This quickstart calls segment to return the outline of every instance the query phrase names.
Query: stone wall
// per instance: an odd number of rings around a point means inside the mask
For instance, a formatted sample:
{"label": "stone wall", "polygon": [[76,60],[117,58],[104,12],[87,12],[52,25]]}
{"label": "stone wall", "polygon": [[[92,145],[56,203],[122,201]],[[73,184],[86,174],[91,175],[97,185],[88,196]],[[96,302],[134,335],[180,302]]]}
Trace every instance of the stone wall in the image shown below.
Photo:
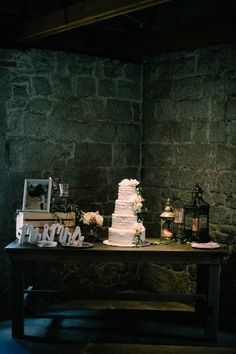
{"label": "stone wall", "polygon": [[159,216],[165,205],[167,197],[171,198],[174,207],[180,207],[191,200],[191,189],[198,182],[205,192],[203,197],[210,205],[210,231],[211,237],[218,241],[230,244],[236,243],[235,235],[236,231],[236,68],[236,44],[227,45],[191,51],[186,51],[161,55],[153,59],[149,59],[144,67],[144,86],[142,165],[142,181],[150,212],[147,224],[150,234],[159,236]]}
{"label": "stone wall", "polygon": [[[170,196],[173,207],[181,207],[187,202],[191,200],[191,189],[198,182],[205,192],[203,197],[210,205],[210,237],[219,242],[228,244],[231,248],[236,246],[236,44],[230,44],[203,49],[161,55],[156,58],[148,59],[144,66],[143,124],[142,167],[142,184],[144,189],[149,211],[146,223],[148,234],[154,236],[160,234],[159,216],[165,205],[166,199]],[[235,326],[236,313],[235,300],[236,292],[235,269],[235,261],[231,259],[230,263],[224,265],[222,273],[220,317],[225,326]],[[154,281],[158,273],[153,272],[152,278]],[[155,283],[150,280],[149,284]]]}
{"label": "stone wall", "polygon": [[[1,66],[0,71],[0,180],[0,249],[15,238],[15,210],[22,206],[23,184],[25,178],[37,178],[58,177],[70,186],[70,191],[83,210],[99,210],[105,217],[105,225],[109,226],[117,191],[117,182],[126,177],[141,179],[149,212],[145,222],[148,236],[159,236],[159,217],[168,196],[172,199],[173,206],[180,207],[190,199],[192,187],[197,181],[205,191],[204,197],[210,204],[210,228],[212,238],[231,244],[235,241],[235,214],[236,79],[236,45],[229,45],[205,49],[161,55],[153,59],[148,59],[144,65],[127,64],[109,60],[40,50],[20,51],[0,51]],[[178,286],[178,292],[186,293],[194,289],[195,267],[173,269],[153,265],[131,266],[121,265],[113,266],[100,265],[86,270],[65,268],[61,270],[60,286],[75,284],[73,278],[80,274],[79,287],[94,291],[105,292],[130,287],[134,288],[143,287],[149,290],[172,292]],[[235,279],[230,263],[223,271],[224,317],[229,318],[236,310],[232,305],[236,292],[236,284],[230,279]],[[1,304],[9,303],[9,265],[0,254],[0,278],[3,288],[0,298]],[[50,268],[53,280],[59,271]]]}
{"label": "stone wall", "polygon": [[0,127],[1,145],[1,177],[0,192],[1,232],[0,243],[3,245],[14,239],[15,217],[14,212],[22,206],[24,178],[39,178],[58,177],[65,183],[70,184],[70,193],[83,210],[99,210],[106,218],[105,223],[109,225],[109,218],[114,207],[114,202],[117,191],[117,182],[126,177],[139,179],[141,166],[140,155],[142,87],[142,67],[134,64],[122,64],[116,61],[38,50],[22,52],[3,50],[0,55],[2,65],[1,70],[0,104],[1,123]]}
{"label": "stone wall", "polygon": [[[39,178],[58,177],[65,183],[69,183],[71,196],[83,211],[99,211],[105,218],[105,226],[109,225],[117,193],[117,183],[124,178],[135,178],[140,179],[141,161],[140,143],[141,139],[142,77],[142,66],[134,64],[127,64],[109,60],[40,50],[18,51],[0,50],[0,87],[0,196],[0,280],[3,290],[0,294],[1,309],[9,305],[10,298],[9,265],[3,254],[3,247],[15,239],[15,211],[22,206],[24,178]],[[70,269],[67,269],[66,279],[70,279]],[[124,280],[117,281],[116,286],[124,284]],[[64,269],[61,277],[64,281]],[[52,276],[56,273],[52,268]],[[125,273],[121,268],[120,273]],[[84,279],[88,276],[85,272]]]}

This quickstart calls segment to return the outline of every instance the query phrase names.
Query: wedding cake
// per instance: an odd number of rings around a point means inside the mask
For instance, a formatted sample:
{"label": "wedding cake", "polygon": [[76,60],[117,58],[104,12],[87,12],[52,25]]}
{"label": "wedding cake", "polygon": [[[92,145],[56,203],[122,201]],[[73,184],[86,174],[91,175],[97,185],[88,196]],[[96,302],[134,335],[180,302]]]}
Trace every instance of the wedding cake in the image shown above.
{"label": "wedding cake", "polygon": [[108,240],[107,244],[118,246],[129,246],[140,245],[144,244],[145,240],[145,228],[143,225],[143,223],[138,220],[138,215],[142,210],[142,205],[143,199],[140,194],[138,186],[139,182],[134,179],[124,179],[119,183],[118,194],[118,198],[115,202],[115,209],[112,215],[112,224],[108,231]]}

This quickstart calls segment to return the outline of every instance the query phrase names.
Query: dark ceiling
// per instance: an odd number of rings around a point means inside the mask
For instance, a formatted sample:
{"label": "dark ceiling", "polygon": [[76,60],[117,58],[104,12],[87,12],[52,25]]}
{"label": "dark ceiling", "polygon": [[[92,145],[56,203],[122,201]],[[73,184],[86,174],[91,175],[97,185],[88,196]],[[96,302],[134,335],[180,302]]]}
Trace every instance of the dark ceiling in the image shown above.
{"label": "dark ceiling", "polygon": [[[44,48],[114,58],[134,60],[139,60],[144,57],[162,52],[198,47],[236,40],[236,0],[162,0],[152,1],[138,0],[134,1],[128,0],[53,0],[5,0],[0,2],[0,46],[7,48]],[[113,6],[114,11],[107,16],[109,6]],[[134,5],[128,9],[127,4],[138,4],[137,9]],[[124,4],[128,10],[119,12]],[[42,28],[50,28],[50,31],[43,32]],[[62,26],[59,18],[63,13]],[[93,12],[91,17],[89,12],[91,8]],[[71,22],[73,26],[67,26]]]}

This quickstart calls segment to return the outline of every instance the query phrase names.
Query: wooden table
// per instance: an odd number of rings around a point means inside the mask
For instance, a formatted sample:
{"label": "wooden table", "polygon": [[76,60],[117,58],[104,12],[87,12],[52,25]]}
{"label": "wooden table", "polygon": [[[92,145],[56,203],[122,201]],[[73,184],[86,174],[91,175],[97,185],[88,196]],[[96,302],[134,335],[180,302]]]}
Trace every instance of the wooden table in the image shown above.
{"label": "wooden table", "polygon": [[[197,289],[196,294],[192,295],[193,299],[197,301],[201,299],[205,301],[204,311],[205,321],[205,339],[208,341],[217,341],[218,320],[220,289],[220,277],[221,265],[226,252],[222,249],[205,250],[199,249],[194,249],[189,245],[172,244],[170,245],[151,245],[147,247],[137,248],[124,248],[107,246],[100,243],[95,244],[93,248],[81,249],[67,248],[59,246],[55,248],[42,248],[29,244],[19,245],[17,240],[5,247],[5,251],[9,256],[12,267],[12,283],[13,307],[12,334],[13,338],[22,338],[24,335],[24,303],[25,289],[24,278],[26,267],[31,263],[53,262],[54,263],[64,263],[68,262],[88,264],[95,263],[145,263],[168,264],[197,264]],[[156,239],[148,241],[155,242]],[[30,293],[29,288],[27,293]]]}

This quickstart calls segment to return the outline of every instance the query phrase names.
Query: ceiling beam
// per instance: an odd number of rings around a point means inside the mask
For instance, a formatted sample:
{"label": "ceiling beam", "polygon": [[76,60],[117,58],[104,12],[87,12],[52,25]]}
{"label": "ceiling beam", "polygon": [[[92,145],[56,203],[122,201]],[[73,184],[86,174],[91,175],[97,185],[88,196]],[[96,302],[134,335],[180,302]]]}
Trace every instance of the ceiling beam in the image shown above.
{"label": "ceiling beam", "polygon": [[198,48],[210,45],[231,42],[236,40],[236,26],[235,22],[229,22],[225,23],[219,23],[214,25],[210,25],[196,29],[187,30],[173,33],[160,34],[153,37],[141,38],[138,40],[133,40],[119,47],[117,47],[110,54],[115,57],[119,55],[125,59],[149,56],[159,54],[159,53]]}
{"label": "ceiling beam", "polygon": [[15,42],[23,42],[46,37],[73,29],[77,28],[125,14],[171,1],[172,0],[93,0],[83,0],[85,1],[80,1],[74,4],[26,22],[20,24],[19,28],[15,32]]}

